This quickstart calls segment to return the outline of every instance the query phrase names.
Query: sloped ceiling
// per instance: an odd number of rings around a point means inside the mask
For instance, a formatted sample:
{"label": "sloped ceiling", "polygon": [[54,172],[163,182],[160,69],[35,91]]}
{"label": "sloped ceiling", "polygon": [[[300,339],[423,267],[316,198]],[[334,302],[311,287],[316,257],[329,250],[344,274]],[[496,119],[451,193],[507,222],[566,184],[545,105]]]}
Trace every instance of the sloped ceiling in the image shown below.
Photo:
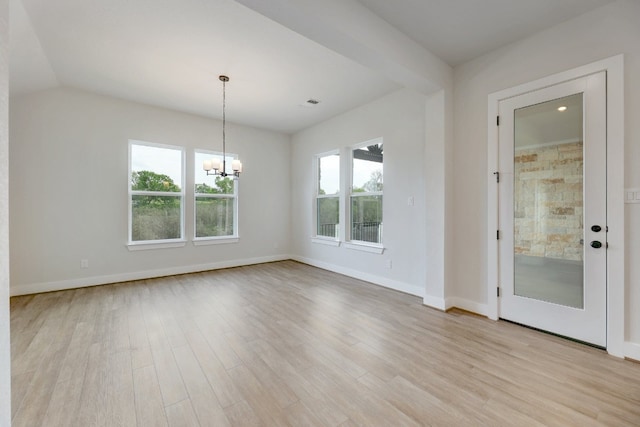
{"label": "sloped ceiling", "polygon": [[[12,96],[59,86],[71,87],[180,111],[221,118],[221,86],[217,75],[226,74],[231,79],[227,87],[227,119],[232,122],[289,133],[305,128],[403,87],[424,91],[433,90],[456,64],[606,3],[611,0],[538,0],[531,2],[504,0],[446,0],[324,0],[272,0],[268,2],[248,0],[11,0],[10,89]],[[305,102],[315,98],[321,102],[313,107]]]}

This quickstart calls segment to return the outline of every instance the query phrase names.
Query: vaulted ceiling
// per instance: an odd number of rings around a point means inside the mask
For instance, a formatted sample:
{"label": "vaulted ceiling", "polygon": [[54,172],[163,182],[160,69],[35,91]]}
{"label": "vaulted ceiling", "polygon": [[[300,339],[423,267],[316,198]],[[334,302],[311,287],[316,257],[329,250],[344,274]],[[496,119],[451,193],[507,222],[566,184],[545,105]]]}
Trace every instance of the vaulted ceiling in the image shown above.
{"label": "vaulted ceiling", "polygon": [[[219,118],[221,114],[221,86],[217,75],[226,73],[231,79],[227,87],[227,119],[232,122],[290,133],[317,123],[403,87],[429,92],[441,83],[429,75],[444,74],[451,67],[612,1],[608,0],[543,0],[529,1],[495,0],[328,0],[321,2],[310,0],[83,0],[10,0],[10,91],[15,95],[61,86],[76,88],[184,112]],[[316,106],[306,103],[310,98],[320,101]]]}

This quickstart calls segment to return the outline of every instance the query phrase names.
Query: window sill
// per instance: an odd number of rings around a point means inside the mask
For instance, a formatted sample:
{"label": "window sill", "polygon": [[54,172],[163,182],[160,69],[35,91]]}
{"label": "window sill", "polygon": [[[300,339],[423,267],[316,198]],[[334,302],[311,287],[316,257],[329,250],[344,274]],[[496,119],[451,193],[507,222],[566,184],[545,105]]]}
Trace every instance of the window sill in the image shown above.
{"label": "window sill", "polygon": [[130,243],[126,245],[129,251],[134,251],[149,250],[171,248],[185,247],[187,241],[181,240],[177,240],[175,241],[153,242]]}
{"label": "window sill", "polygon": [[340,246],[341,242],[339,240],[328,238],[316,237],[312,237],[311,241],[314,243],[319,244],[336,247]]}
{"label": "window sill", "polygon": [[216,238],[198,238],[193,240],[193,245],[196,246],[219,245],[217,244],[231,244],[240,242],[238,237],[218,237]]}
{"label": "window sill", "polygon": [[378,254],[382,254],[385,248],[381,245],[363,243],[357,242],[359,243],[351,242],[345,242],[344,245],[347,249],[355,250],[372,253]]}

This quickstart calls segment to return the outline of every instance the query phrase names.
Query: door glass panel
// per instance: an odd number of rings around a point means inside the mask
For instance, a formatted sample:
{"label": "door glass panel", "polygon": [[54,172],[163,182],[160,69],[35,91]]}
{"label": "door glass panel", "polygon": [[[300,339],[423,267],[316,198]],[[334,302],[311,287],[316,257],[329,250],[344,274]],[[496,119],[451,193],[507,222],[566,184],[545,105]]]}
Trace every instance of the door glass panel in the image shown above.
{"label": "door glass panel", "polygon": [[515,110],[514,115],[514,290],[515,295],[576,308],[584,308],[583,257],[583,238],[583,98],[582,93]]}

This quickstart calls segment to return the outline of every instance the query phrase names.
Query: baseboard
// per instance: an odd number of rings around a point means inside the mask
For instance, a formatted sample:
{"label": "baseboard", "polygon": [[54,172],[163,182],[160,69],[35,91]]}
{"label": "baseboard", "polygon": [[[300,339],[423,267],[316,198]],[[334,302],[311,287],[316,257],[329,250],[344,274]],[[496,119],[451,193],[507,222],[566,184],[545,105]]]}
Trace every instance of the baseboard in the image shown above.
{"label": "baseboard", "polygon": [[271,256],[224,261],[213,263],[174,267],[162,269],[133,272],[110,275],[86,277],[76,279],[28,284],[19,285],[10,288],[10,296],[16,296],[55,291],[100,285],[168,276],[206,271],[227,268],[237,267],[292,259],[291,255],[277,255]]}
{"label": "baseboard", "polygon": [[366,273],[356,270],[304,257],[294,255],[290,259],[309,265],[344,275],[350,277],[369,282],[381,286],[419,297],[424,297],[424,290],[418,286]]}
{"label": "baseboard", "polygon": [[428,295],[423,296],[423,304],[432,308],[439,309],[437,310],[445,311],[447,310],[446,303],[445,299]]}
{"label": "baseboard", "polygon": [[446,299],[446,310],[453,308],[458,308],[480,315],[484,316],[488,316],[488,309],[487,304],[484,304],[462,298],[456,297],[450,297]]}
{"label": "baseboard", "polygon": [[626,342],[625,345],[625,353],[624,357],[631,359],[635,361],[640,362],[640,344],[631,342]]}

